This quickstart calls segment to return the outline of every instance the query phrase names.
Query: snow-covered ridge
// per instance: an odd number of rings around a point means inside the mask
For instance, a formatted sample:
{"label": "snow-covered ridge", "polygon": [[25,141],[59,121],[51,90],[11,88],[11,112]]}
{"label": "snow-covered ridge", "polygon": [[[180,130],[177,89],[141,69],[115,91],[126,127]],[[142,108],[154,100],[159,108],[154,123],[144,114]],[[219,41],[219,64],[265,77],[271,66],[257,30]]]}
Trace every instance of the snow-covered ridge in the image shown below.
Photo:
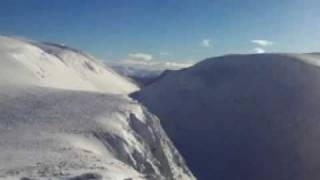
{"label": "snow-covered ridge", "polygon": [[[2,58],[0,66],[9,66],[16,69],[12,72],[2,72],[1,77],[4,79],[0,82],[6,82],[30,84],[41,86],[64,89],[68,89],[89,91],[104,92],[116,94],[126,94],[138,90],[137,86],[126,78],[114,72],[114,71],[92,57],[86,54],[74,49],[59,45],[47,43],[42,43],[32,42],[0,36],[0,50]],[[13,77],[16,81],[11,81]]]}
{"label": "snow-covered ridge", "polygon": [[59,179],[63,180],[86,179],[101,179],[122,180],[127,179],[162,180],[195,179],[182,158],[162,129],[158,119],[137,102],[128,97],[127,93],[135,91],[137,87],[125,78],[115,73],[107,67],[97,62],[89,56],[69,48],[51,44],[37,44],[6,37],[0,37],[0,179]]}
{"label": "snow-covered ridge", "polygon": [[320,58],[319,53],[311,53],[307,54],[271,54],[231,55],[207,59],[187,69],[169,72],[150,85],[132,95],[142,102],[151,112],[156,114],[161,120],[161,124],[186,160],[193,173],[200,179],[211,179],[228,180],[232,179],[255,180],[298,180],[302,179],[315,180],[320,179],[319,169],[320,159],[319,153],[320,149],[320,118]]}

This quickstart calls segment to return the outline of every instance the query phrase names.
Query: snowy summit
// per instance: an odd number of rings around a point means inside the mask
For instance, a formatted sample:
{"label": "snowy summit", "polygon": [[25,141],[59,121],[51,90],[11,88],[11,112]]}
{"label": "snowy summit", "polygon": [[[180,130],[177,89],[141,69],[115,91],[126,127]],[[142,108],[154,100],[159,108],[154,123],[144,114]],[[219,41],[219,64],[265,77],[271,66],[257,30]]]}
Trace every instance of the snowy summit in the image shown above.
{"label": "snowy summit", "polygon": [[117,180],[132,179],[195,179],[185,164],[182,158],[162,129],[158,119],[137,102],[128,97],[127,94],[138,90],[137,86],[126,78],[119,75],[92,57],[77,50],[63,46],[49,43],[39,43],[0,36],[0,175],[0,179],[61,179],[65,180],[82,179],[113,179]]}

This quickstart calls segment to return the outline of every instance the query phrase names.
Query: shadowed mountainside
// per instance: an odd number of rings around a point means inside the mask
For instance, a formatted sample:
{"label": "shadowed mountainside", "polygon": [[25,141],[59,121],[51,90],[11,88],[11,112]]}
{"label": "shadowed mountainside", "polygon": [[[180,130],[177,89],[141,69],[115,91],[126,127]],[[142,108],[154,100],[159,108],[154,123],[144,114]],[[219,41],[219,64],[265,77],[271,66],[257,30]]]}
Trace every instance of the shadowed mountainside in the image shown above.
{"label": "shadowed mountainside", "polygon": [[319,139],[320,135],[320,56],[315,53],[310,54],[278,54],[232,55],[208,59],[199,63],[194,66],[184,70],[170,72],[156,82],[131,95],[148,107],[150,111],[158,115],[164,128],[186,160],[188,165],[197,177],[202,180],[218,179],[223,180],[237,179],[242,180],[299,180],[303,179],[316,180],[320,178],[320,143]]}

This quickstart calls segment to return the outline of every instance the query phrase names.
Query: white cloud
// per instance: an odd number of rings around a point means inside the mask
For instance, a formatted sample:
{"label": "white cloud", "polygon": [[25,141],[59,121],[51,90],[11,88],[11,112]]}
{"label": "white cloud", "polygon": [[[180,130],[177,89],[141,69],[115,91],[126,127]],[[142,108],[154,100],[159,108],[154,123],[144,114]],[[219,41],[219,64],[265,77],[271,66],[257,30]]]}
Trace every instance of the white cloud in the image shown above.
{"label": "white cloud", "polygon": [[173,61],[143,61],[145,62],[137,61],[124,60],[117,62],[113,62],[115,63],[123,66],[141,68],[141,69],[156,70],[163,70],[167,69],[174,70],[189,67],[193,65],[192,61],[183,61],[179,62]]}
{"label": "white cloud", "polygon": [[193,61],[187,60],[168,61],[160,60],[156,59],[156,61],[151,54],[141,53],[133,53],[129,54],[127,59],[124,59],[119,61],[115,61],[109,62],[114,65],[119,65],[127,67],[132,67],[144,69],[153,70],[159,70],[161,71],[167,69],[174,70],[189,67],[193,65]]}
{"label": "white cloud", "polygon": [[207,48],[211,46],[211,40],[209,39],[203,39],[201,43],[202,46]]}
{"label": "white cloud", "polygon": [[259,54],[267,52],[264,50],[266,49],[261,48],[254,48],[254,52]]}
{"label": "white cloud", "polygon": [[186,68],[191,66],[195,64],[190,62],[191,61],[187,61],[183,63],[181,62],[165,62],[161,63],[162,65],[168,69],[175,69]]}
{"label": "white cloud", "polygon": [[257,39],[259,40],[252,40],[251,42],[257,45],[265,47],[267,46],[271,46],[275,43],[274,42],[267,40]]}
{"label": "white cloud", "polygon": [[142,53],[131,53],[128,55],[128,59],[132,61],[151,61],[153,58],[154,57],[150,54]]}
{"label": "white cloud", "polygon": [[136,61],[137,62],[130,61],[132,62],[123,61],[119,61],[107,62],[107,65],[108,64],[118,72],[123,75],[127,76],[144,77],[159,75],[164,71],[167,70],[177,70],[190,67],[191,66],[195,64],[191,61],[181,61],[177,62],[171,61],[159,61],[153,60],[155,61],[148,61],[143,63],[143,64]]}

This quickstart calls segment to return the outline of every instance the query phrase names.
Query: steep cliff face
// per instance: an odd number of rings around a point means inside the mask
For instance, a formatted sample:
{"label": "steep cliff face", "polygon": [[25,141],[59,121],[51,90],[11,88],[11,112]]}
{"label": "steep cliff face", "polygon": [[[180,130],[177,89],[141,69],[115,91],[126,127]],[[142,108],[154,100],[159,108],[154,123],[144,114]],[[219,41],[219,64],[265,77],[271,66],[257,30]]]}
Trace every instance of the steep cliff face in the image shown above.
{"label": "steep cliff face", "polygon": [[50,178],[59,179],[147,179],[195,179],[182,158],[162,129],[158,119],[137,102],[128,97],[125,93],[134,92],[138,88],[125,78],[115,73],[89,56],[75,50],[57,45],[32,43],[5,37],[0,37],[0,179],[16,179],[23,178],[46,179]]}
{"label": "steep cliff face", "polygon": [[227,180],[231,179],[248,180],[266,180],[270,179],[277,180],[298,180],[302,179],[315,180],[320,178],[318,168],[320,164],[320,158],[318,154],[320,147],[319,138],[320,113],[319,109],[320,105],[320,56],[316,53],[309,54],[278,54],[232,55],[208,59],[197,64],[187,69],[168,73],[155,82],[133,95],[161,119],[162,125],[181,153],[185,158],[193,173],[200,179],[214,179]]}

